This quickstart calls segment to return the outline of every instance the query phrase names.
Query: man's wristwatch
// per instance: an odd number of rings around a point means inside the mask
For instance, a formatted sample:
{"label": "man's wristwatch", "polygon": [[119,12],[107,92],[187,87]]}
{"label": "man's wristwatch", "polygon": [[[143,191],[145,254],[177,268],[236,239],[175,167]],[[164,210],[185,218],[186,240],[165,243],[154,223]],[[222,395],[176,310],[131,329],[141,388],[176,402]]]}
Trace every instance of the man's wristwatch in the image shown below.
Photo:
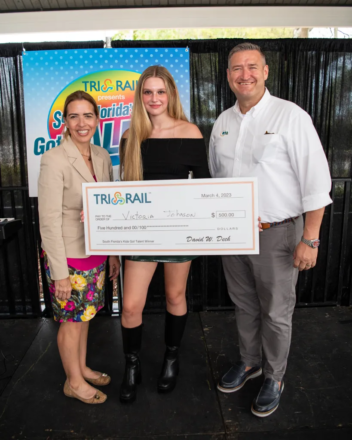
{"label": "man's wristwatch", "polygon": [[320,240],[319,239],[315,239],[311,240],[305,239],[302,235],[301,241],[312,248],[318,248],[320,244]]}

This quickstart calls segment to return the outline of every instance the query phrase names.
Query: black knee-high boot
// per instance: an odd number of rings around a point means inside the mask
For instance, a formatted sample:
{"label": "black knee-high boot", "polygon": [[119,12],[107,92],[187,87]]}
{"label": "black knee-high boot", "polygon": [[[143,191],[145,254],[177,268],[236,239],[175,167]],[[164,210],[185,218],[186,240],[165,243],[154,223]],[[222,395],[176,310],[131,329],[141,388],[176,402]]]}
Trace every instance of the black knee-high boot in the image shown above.
{"label": "black knee-high boot", "polygon": [[165,326],[165,339],[166,349],[162,369],[158,381],[158,392],[163,393],[170,392],[174,389],[179,371],[178,353],[187,320],[187,314],[180,316],[173,315],[166,311]]}
{"label": "black knee-high boot", "polygon": [[142,323],[140,326],[133,328],[126,328],[121,325],[124,351],[126,363],[123,381],[120,388],[120,401],[123,403],[133,402],[136,398],[136,385],[141,382],[141,366],[139,356],[141,346],[142,332]]}

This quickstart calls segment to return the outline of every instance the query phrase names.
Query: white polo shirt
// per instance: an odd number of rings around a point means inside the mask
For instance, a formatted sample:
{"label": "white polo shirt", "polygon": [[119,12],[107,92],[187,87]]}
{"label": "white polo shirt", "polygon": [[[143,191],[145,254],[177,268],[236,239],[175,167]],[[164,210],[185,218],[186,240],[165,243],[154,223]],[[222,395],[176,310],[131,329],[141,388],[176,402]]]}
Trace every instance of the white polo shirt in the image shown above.
{"label": "white polo shirt", "polygon": [[267,88],[261,101],[244,115],[240,110],[238,102],[231,108],[223,112],[215,123],[211,135],[209,152],[210,170],[213,177],[258,177],[259,195],[259,214],[263,222],[276,222],[324,207],[332,202],[329,194],[331,187],[331,180],[327,161],[319,138],[309,115],[294,103],[271,96]]}

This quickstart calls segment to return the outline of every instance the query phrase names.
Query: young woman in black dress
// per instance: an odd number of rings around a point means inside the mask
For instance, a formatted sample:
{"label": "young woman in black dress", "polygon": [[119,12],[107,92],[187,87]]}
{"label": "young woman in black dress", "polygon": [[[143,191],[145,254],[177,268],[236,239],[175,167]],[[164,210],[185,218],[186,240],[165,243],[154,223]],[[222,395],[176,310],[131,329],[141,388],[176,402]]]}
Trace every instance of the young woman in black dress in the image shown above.
{"label": "young woman in black dress", "polygon": [[[159,66],[151,66],[142,73],[136,91],[130,128],[123,135],[120,152],[121,162],[121,179],[125,181],[177,179],[187,179],[191,170],[194,178],[210,178],[204,140],[199,129],[188,121],[183,111],[175,81],[166,68]],[[187,318],[187,306],[185,294],[187,280],[192,260],[197,257],[184,256],[157,257],[139,256],[126,257],[124,277],[124,299],[121,323],[126,364],[124,377],[120,391],[120,401],[131,402],[136,398],[136,385],[141,381],[141,367],[139,357],[142,335],[142,313],[145,305],[148,288],[158,263],[163,261],[164,265],[166,304],[165,335],[166,352],[158,382],[158,392],[169,392],[174,389],[179,368],[178,353]]]}

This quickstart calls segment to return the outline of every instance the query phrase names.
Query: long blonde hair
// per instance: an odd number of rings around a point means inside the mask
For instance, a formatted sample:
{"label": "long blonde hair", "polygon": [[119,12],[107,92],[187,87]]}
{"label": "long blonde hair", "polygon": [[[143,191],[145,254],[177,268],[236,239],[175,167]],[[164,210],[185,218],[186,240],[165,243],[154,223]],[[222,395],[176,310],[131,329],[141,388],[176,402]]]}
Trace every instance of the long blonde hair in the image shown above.
{"label": "long blonde hair", "polygon": [[168,112],[169,116],[177,120],[189,121],[183,111],[176,84],[171,74],[165,67],[159,66],[150,66],[142,73],[139,79],[135,94],[131,121],[128,136],[124,148],[120,149],[120,158],[121,162],[120,171],[121,180],[128,181],[138,181],[143,180],[143,172],[141,150],[141,143],[145,140],[149,138],[152,132],[152,124],[149,116],[146,110],[142,99],[144,84],[147,79],[152,78],[159,78],[163,80],[168,98]]}

